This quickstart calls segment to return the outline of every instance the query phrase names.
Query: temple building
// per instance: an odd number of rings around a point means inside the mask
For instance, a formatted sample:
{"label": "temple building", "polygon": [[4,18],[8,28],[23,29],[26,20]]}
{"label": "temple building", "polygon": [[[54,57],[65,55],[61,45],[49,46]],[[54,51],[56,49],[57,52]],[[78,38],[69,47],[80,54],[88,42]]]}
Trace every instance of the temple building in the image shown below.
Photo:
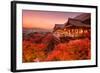
{"label": "temple building", "polygon": [[91,30],[91,17],[89,16],[92,16],[88,13],[84,13],[74,18],[68,18],[68,21],[66,23],[62,24],[55,24],[53,32],[55,36],[60,37],[87,37],[88,33],[90,36]]}

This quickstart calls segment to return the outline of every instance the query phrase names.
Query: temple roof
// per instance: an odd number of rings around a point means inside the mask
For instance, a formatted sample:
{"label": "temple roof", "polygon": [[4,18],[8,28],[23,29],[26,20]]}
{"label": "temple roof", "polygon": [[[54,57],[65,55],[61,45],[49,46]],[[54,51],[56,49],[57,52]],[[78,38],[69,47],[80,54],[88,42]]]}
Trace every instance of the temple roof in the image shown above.
{"label": "temple roof", "polygon": [[75,17],[74,18],[74,19],[82,21],[84,21],[88,19],[90,19],[91,15],[90,13],[84,13],[79,15]]}
{"label": "temple roof", "polygon": [[66,26],[63,24],[55,24],[54,30],[55,29],[62,29]]}
{"label": "temple roof", "polygon": [[73,18],[68,18],[68,20],[65,24],[66,25],[67,24],[68,26],[68,21],[73,21],[71,22],[81,21],[83,23],[89,24],[90,26],[91,21],[90,17],[91,19],[91,14],[89,13],[83,13]]}
{"label": "temple roof", "polygon": [[68,23],[64,26],[68,27],[73,26],[86,27],[90,27],[90,24],[86,24],[81,22],[81,21],[75,19],[69,18],[68,21]]}
{"label": "temple roof", "polygon": [[86,22],[86,20],[90,22],[89,18],[90,20],[90,14],[88,13],[84,13],[79,15],[74,18],[68,18],[68,21],[66,23],[62,24],[55,24],[54,30],[66,28],[65,27],[77,26],[80,27],[89,27],[90,29],[90,24],[84,23],[85,20]]}

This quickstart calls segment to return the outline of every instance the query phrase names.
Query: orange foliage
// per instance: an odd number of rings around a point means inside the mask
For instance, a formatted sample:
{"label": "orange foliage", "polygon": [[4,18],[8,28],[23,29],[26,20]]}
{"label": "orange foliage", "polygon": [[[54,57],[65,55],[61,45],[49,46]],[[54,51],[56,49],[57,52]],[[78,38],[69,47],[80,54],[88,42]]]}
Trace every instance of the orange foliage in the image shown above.
{"label": "orange foliage", "polygon": [[[23,62],[34,62],[49,61],[57,61],[72,60],[82,60],[91,59],[91,46],[90,39],[86,38],[82,39],[71,40],[68,42],[61,43],[61,42],[57,44],[55,44],[53,49],[49,52],[47,52],[48,48],[48,45],[51,41],[55,41],[51,39],[53,39],[52,34],[48,34],[43,38],[44,37],[39,34],[36,35],[32,35],[30,39],[29,40],[23,39]],[[41,42],[40,40],[39,37],[40,38],[42,38]],[[38,42],[38,43],[36,42],[37,40]]]}
{"label": "orange foliage", "polygon": [[53,51],[48,55],[47,59],[48,61],[57,60],[79,60],[90,59],[90,41],[88,39],[84,39],[82,40],[77,40],[71,41],[68,43],[63,43],[59,44],[56,46],[55,47]]}

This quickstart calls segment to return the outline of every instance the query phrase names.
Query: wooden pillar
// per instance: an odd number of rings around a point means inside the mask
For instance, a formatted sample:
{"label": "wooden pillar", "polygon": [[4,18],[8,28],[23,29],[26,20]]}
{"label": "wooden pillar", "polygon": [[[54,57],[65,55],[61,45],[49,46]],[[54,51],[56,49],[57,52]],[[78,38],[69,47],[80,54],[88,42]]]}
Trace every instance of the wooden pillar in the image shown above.
{"label": "wooden pillar", "polygon": [[78,30],[78,36],[79,34],[79,28]]}
{"label": "wooden pillar", "polygon": [[83,30],[83,36],[84,34],[84,28]]}

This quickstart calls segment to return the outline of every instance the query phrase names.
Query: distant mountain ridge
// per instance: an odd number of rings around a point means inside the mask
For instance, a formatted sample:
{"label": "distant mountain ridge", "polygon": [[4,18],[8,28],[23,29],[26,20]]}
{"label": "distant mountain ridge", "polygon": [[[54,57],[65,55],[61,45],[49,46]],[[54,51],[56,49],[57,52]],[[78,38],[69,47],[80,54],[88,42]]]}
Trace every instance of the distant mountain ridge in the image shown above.
{"label": "distant mountain ridge", "polygon": [[23,28],[23,31],[34,32],[52,32],[52,30],[43,28]]}

